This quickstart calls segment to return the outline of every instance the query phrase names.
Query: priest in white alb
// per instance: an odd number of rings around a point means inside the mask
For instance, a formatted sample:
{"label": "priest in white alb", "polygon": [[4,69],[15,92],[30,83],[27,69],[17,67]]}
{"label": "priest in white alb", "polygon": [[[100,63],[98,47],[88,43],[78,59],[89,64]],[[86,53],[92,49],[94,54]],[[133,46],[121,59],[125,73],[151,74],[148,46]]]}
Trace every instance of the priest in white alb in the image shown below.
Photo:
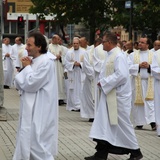
{"label": "priest in white alb", "polygon": [[97,47],[95,47],[93,55],[93,66],[95,74],[94,83],[95,99],[95,114],[98,107],[100,95],[99,90],[97,86],[98,81],[99,79],[99,75],[102,68],[103,63],[106,57],[106,54],[107,52],[103,50],[103,45],[102,44],[98,45]]}
{"label": "priest in white alb", "polygon": [[82,101],[81,106],[81,110],[80,114],[82,118],[88,118],[89,120],[89,122],[93,122],[94,118],[95,104],[94,102],[95,98],[94,85],[95,75],[93,64],[93,55],[95,47],[101,44],[102,40],[101,38],[97,38],[94,43],[95,44],[91,46],[89,50],[88,49],[85,55],[84,54],[83,70],[86,76],[85,77],[84,84],[82,89],[82,93],[81,100]]}
{"label": "priest in white alb", "polygon": [[151,72],[151,65],[153,57],[153,52],[149,50],[150,41],[149,38],[145,37],[141,37],[139,41],[139,50],[135,51],[128,56],[129,71],[131,76],[132,90],[132,109],[133,121],[136,126],[136,129],[142,129],[144,125],[150,124],[152,129],[152,130],[156,130],[155,116],[154,103],[154,91],[153,78]]}
{"label": "priest in white alb", "polygon": [[156,128],[157,134],[160,138],[160,49],[158,50],[155,52],[154,51],[154,55],[152,63],[152,74],[154,78],[154,104],[155,112]]}
{"label": "priest in white alb", "polygon": [[84,72],[83,71],[83,66],[84,54],[86,54],[86,51],[82,48],[80,46],[80,41],[78,37],[74,37],[76,38],[73,38],[73,48],[69,50],[68,51],[65,58],[65,68],[67,69],[68,73],[68,91],[67,104],[66,109],[70,111],[80,111],[81,101],[81,97],[83,84],[85,76]]}
{"label": "priest in white alb", "polygon": [[59,36],[55,34],[56,35],[53,35],[52,39],[52,43],[50,43],[48,47],[48,51],[52,53],[55,57],[56,56],[55,62],[56,62],[57,77],[58,83],[58,93],[59,99],[58,97],[59,103],[59,105],[63,105],[64,104],[64,100],[66,99],[65,89],[64,78],[64,65],[63,60],[64,54],[63,56],[64,52],[63,53],[62,48],[59,44],[60,37]]}
{"label": "priest in white alb", "polygon": [[104,33],[103,42],[103,47],[107,52],[107,57],[103,65],[100,75],[98,85],[101,93],[100,96],[100,100],[92,127],[90,133],[89,137],[93,139],[93,140],[97,142],[96,148],[96,152],[93,156],[85,157],[85,160],[106,160],[109,153],[116,154],[130,154],[130,158],[127,160],[140,160],[143,156],[139,148],[133,126],[130,120],[131,100],[131,90],[129,74],[127,62],[126,58],[122,52],[117,45],[117,36],[113,33]]}
{"label": "priest in white alb", "polygon": [[13,64],[15,59],[17,58],[13,55],[12,45],[11,47],[10,43],[10,39],[6,37],[6,39],[5,37],[3,41],[4,43],[2,45],[2,55],[3,65],[4,81],[4,87],[5,89],[9,89],[12,85],[13,80],[14,66]]}
{"label": "priest in white alb", "polygon": [[21,59],[23,68],[15,77],[15,84],[16,88],[20,91],[20,107],[19,122],[16,141],[16,146],[14,155],[12,160],[54,160],[54,156],[58,155],[57,154],[58,148],[58,93],[56,72],[56,68],[53,56],[50,56],[50,54],[47,54],[47,45],[46,41],[44,37],[41,33],[37,32],[32,32],[28,37],[26,45],[26,49],[29,57],[24,57]]}

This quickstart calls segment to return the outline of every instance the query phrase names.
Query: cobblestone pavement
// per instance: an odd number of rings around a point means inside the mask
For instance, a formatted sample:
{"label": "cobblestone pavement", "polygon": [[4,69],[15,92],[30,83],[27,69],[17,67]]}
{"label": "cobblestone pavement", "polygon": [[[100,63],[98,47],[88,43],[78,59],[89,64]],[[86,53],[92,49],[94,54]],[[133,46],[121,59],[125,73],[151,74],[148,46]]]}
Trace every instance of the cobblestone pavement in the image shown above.
{"label": "cobblestone pavement", "polygon": [[[90,129],[92,123],[85,119],[80,118],[80,113],[76,112],[72,112],[66,111],[65,106],[60,106],[59,109],[59,152],[55,160],[83,160],[85,156],[93,155],[95,151],[94,147],[96,144],[88,137]],[[4,90],[4,106],[7,110],[7,121],[0,121],[0,160],[12,160],[13,155],[15,147],[16,137],[16,133],[18,120],[19,104],[19,96],[17,91],[13,88]],[[151,130],[150,126],[145,126],[143,130],[136,130],[136,133],[140,147],[144,156],[143,160],[160,160],[160,137],[157,137],[156,132]],[[130,155],[116,155],[110,154],[108,158],[110,160],[126,160]]]}

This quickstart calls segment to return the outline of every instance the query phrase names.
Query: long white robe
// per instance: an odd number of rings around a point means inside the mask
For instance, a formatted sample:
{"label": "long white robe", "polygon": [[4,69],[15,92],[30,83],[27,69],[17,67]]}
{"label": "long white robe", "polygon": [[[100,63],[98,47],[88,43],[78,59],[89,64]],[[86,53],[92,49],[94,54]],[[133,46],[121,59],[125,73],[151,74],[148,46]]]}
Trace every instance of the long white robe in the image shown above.
{"label": "long white robe", "polygon": [[160,137],[160,49],[154,53],[154,55],[152,63],[152,74],[154,78],[154,103],[155,113],[155,117],[157,128],[157,135],[159,135]]}
{"label": "long white robe", "polygon": [[[131,76],[132,90],[132,112],[134,124],[137,126],[142,125],[150,124],[151,122],[155,122],[155,116],[154,105],[154,101],[152,100],[146,101],[145,99],[147,91],[149,72],[148,74],[147,69],[140,68],[140,72],[142,91],[142,95],[144,103],[144,106],[140,106],[134,105],[135,95],[135,76],[139,75],[138,74],[139,68],[139,64],[134,64],[134,57],[135,51],[128,56],[129,71]],[[148,62],[148,56],[149,50],[145,51],[140,51],[140,63],[145,61]]]}
{"label": "long white robe", "polygon": [[21,55],[21,53],[25,46],[23,45],[25,44],[20,43],[22,44],[18,44],[14,43],[16,44],[12,45],[12,51],[15,58],[13,61],[14,71],[13,80],[14,78],[17,73],[17,71],[16,67],[20,67],[19,66],[21,63],[19,57],[20,59],[19,55]]}
{"label": "long white robe", "polygon": [[32,60],[32,64],[25,67],[21,72],[16,75],[15,80],[15,85],[17,89],[21,91],[20,112],[19,123],[17,137],[15,153],[13,159],[14,160],[54,160],[53,156],[57,154],[58,132],[58,91],[57,84],[56,69],[54,61],[48,54],[43,54],[38,57]]}
{"label": "long white robe", "polygon": [[85,53],[84,58],[83,66],[83,70],[86,76],[85,77],[84,84],[82,89],[81,102],[81,107],[80,107],[81,109],[80,114],[82,118],[94,118],[94,104],[93,99],[94,101],[93,94],[93,89],[94,77],[93,60],[93,55],[94,47],[92,48]]}
{"label": "long white robe", "polygon": [[[4,85],[11,86],[13,81],[12,82],[13,78],[14,69],[13,66],[13,62],[15,58],[12,51],[12,47],[13,46],[9,45],[2,44],[2,55],[3,65],[4,81]],[[5,54],[8,53],[10,54],[10,57],[5,57]]]}
{"label": "long white robe", "polygon": [[97,84],[99,79],[99,75],[101,70],[106,57],[107,52],[103,50],[103,46],[101,43],[99,46],[95,47],[93,57],[93,65],[95,74],[93,75],[95,75],[94,84],[95,98],[94,96],[95,102],[95,112],[96,112],[99,102],[100,93],[99,92],[99,87],[98,89]]}
{"label": "long white robe", "polygon": [[58,90],[59,100],[64,100],[66,97],[65,93],[64,78],[64,70],[63,59],[64,55],[63,57],[62,47],[60,45],[54,44],[50,43],[52,44],[49,44],[48,49],[48,51],[52,53],[52,54],[56,56],[61,55],[61,58],[62,62],[59,61],[61,60],[55,60],[56,64],[57,74],[58,86]]}
{"label": "long white robe", "polygon": [[[81,103],[81,98],[83,83],[85,75],[82,70],[83,68],[83,62],[84,54],[86,54],[86,51],[84,49],[80,48],[78,50],[70,49],[67,53],[65,58],[66,62],[65,61],[65,66],[68,72],[68,93],[67,104],[66,109],[70,111],[72,110],[76,110],[80,109]],[[73,65],[75,61],[79,62],[81,64],[81,68]]]}
{"label": "long white robe", "polygon": [[16,58],[15,67],[23,68],[22,67],[21,58],[25,56],[28,56],[28,53],[26,49],[25,48],[26,46],[25,45],[21,45],[18,50],[18,53]]}
{"label": "long white robe", "polygon": [[[106,58],[106,60],[104,64],[101,72],[100,75],[101,93],[100,100],[92,127],[91,128],[90,134],[90,138],[101,139],[99,140],[104,140],[115,146],[127,148],[132,149],[137,149],[139,148],[135,134],[133,126],[131,123],[130,119],[131,101],[131,89],[129,75],[128,67],[126,59],[124,55],[118,48],[115,48],[108,52],[108,57],[112,54],[118,49],[118,55],[116,55],[114,62],[114,73],[106,77],[106,63],[108,58]],[[118,125],[111,125],[110,122],[108,114],[108,107],[106,99],[107,94],[114,89],[116,89],[117,106],[118,114]]]}
{"label": "long white robe", "polygon": [[[65,67],[65,57],[68,51],[68,48],[62,45],[61,44],[62,50],[62,61],[64,68],[64,73],[67,74],[67,69]],[[68,81],[67,77],[64,76],[64,90],[66,98],[64,101],[67,103],[68,91]]]}
{"label": "long white robe", "polygon": [[15,44],[12,46],[12,51],[15,58],[13,62],[14,67],[16,67],[17,61],[19,61],[19,52],[23,51],[21,50],[24,49],[24,44],[19,44],[21,45]]}

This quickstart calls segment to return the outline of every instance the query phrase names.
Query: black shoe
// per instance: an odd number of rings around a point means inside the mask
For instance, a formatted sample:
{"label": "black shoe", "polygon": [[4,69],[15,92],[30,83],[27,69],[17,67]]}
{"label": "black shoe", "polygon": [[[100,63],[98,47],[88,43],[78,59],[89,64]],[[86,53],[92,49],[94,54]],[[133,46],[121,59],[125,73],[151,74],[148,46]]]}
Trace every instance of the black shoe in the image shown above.
{"label": "black shoe", "polygon": [[71,111],[78,112],[80,112],[80,109],[76,110],[72,109]]}
{"label": "black shoe", "polygon": [[58,102],[60,106],[66,104],[63,100],[59,100],[59,102]]}
{"label": "black shoe", "polygon": [[127,160],[139,160],[143,158],[143,156],[140,150],[141,149],[136,149],[138,150],[131,150],[131,154],[129,159]]}
{"label": "black shoe", "polygon": [[6,85],[4,85],[4,89],[10,89],[10,87]]}
{"label": "black shoe", "polygon": [[93,122],[94,120],[94,118],[90,118],[89,121],[89,122]]}
{"label": "black shoe", "polygon": [[83,159],[88,160],[107,160],[102,158],[97,157],[96,158],[94,154],[93,156],[86,157]]}
{"label": "black shoe", "polygon": [[129,159],[126,160],[139,160],[143,158],[143,157],[142,153],[141,155],[134,157],[131,156]]}
{"label": "black shoe", "polygon": [[156,129],[156,123],[155,122],[151,122],[150,124],[153,131],[157,130]]}
{"label": "black shoe", "polygon": [[138,130],[142,130],[143,126],[143,125],[139,126],[136,126],[135,129]]}

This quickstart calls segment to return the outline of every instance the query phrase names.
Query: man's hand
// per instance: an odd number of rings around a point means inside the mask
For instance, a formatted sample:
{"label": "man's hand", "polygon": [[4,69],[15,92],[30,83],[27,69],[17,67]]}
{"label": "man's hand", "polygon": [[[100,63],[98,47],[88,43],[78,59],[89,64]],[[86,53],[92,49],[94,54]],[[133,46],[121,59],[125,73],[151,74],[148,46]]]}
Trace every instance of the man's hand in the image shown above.
{"label": "man's hand", "polygon": [[100,81],[97,85],[100,87],[101,87]]}
{"label": "man's hand", "polygon": [[27,67],[26,66],[31,64],[32,62],[32,61],[30,57],[25,57],[21,58],[21,60],[23,67]]}
{"label": "man's hand", "polygon": [[148,69],[149,67],[149,66],[148,62],[143,62],[139,64],[140,69],[141,68],[145,68]]}
{"label": "man's hand", "polygon": [[74,66],[81,66],[81,64],[79,62],[75,61],[74,64]]}
{"label": "man's hand", "polygon": [[7,53],[6,52],[5,57],[10,57],[10,55],[11,54]]}
{"label": "man's hand", "polygon": [[58,58],[55,59],[59,60],[61,57],[61,55],[57,55],[56,57]]}

